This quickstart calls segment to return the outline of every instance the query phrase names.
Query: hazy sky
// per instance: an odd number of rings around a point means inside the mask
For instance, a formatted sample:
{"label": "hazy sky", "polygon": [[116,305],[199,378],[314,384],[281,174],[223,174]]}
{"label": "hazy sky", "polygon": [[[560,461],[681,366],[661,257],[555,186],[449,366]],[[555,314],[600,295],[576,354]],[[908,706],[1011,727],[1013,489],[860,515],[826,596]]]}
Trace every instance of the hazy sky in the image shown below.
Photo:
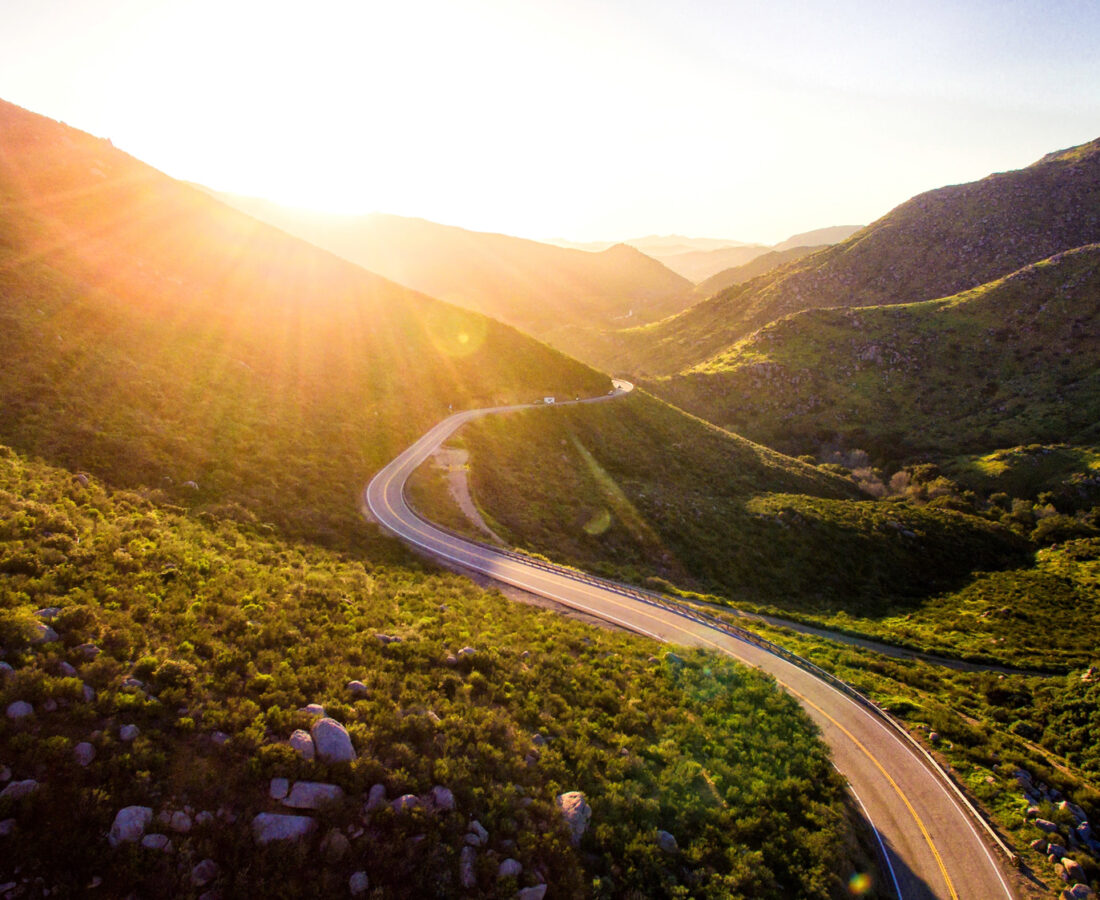
{"label": "hazy sky", "polygon": [[0,97],[96,134],[174,176],[293,204],[352,212],[383,211],[532,237],[612,239],[667,232],[773,242],[815,226],[866,223],[920,191],[1028,164],[1046,152],[1100,137],[1100,3],[1095,0],[920,0],[751,0],[313,0],[295,3],[267,0],[0,0]]}

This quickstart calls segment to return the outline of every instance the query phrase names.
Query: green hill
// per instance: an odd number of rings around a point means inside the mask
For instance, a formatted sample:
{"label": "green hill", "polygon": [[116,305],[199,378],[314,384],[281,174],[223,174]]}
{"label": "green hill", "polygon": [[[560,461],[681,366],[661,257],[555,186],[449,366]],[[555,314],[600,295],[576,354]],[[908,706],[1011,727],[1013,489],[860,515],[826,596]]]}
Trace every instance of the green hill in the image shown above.
{"label": "green hill", "polygon": [[1100,241],[1100,140],[1047,156],[1026,169],[992,175],[977,182],[941,188],[916,196],[841,243],[815,255],[787,265],[750,284],[736,286],[660,324],[614,335],[617,350],[608,355],[608,363],[634,373],[671,374],[699,365],[770,322],[804,309],[872,306],[929,300],[972,289],[1063,251]]}
{"label": "green hill", "polygon": [[1100,418],[1100,244],[1057,255],[992,283],[941,300],[858,309],[811,310],[774,322],[714,358],[682,375],[660,380],[653,387],[673,402],[747,436],[792,453],[818,453],[827,445],[866,449],[879,459],[897,461],[920,454],[944,456],[1033,443],[1097,443]]}
{"label": "green hill", "polygon": [[802,258],[823,249],[829,245],[798,246],[780,250],[773,250],[759,256],[747,263],[724,270],[695,285],[694,292],[699,298],[708,298],[732,286],[742,284],[767,273],[785,264]]}
{"label": "green hill", "polygon": [[606,391],[607,378],[501,324],[400,287],[225,206],[155,171],[98,139],[4,103],[0,111],[0,327],[0,437],[24,452],[102,476],[113,484],[157,489],[174,502],[213,507],[233,502],[293,533],[336,542],[362,538],[355,500],[370,474],[453,408]]}
{"label": "green hill", "polygon": [[570,334],[655,321],[680,311],[692,302],[691,283],[635,248],[620,243],[598,252],[569,249],[500,234],[483,233],[417,219],[391,215],[341,216],[297,211],[255,199],[225,196],[228,203],[396,282],[508,323],[575,356],[578,350]]}

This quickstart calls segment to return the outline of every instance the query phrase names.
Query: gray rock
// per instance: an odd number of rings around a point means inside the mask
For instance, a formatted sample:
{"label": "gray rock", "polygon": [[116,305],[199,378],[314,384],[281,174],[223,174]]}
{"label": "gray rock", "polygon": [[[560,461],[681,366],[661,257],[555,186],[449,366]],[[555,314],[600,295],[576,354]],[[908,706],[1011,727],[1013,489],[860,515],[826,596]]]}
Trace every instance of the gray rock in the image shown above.
{"label": "gray rock", "polygon": [[14,701],[7,706],[6,711],[7,717],[12,720],[19,720],[34,715],[34,709],[32,705],[25,701]]}
{"label": "gray rock", "polygon": [[314,819],[304,816],[267,813],[259,813],[252,821],[253,834],[257,842],[262,844],[282,840],[299,840],[316,830],[317,824]]}
{"label": "gray rock", "polygon": [[82,697],[85,702],[90,703],[95,699],[95,692],[93,688],[87,684],[82,685]]}
{"label": "gray rock", "polygon": [[1093,896],[1093,892],[1089,886],[1084,884],[1077,884],[1065,890],[1064,895],[1072,900],[1087,900]]}
{"label": "gray rock", "polygon": [[0,821],[0,837],[5,837],[10,835],[15,831],[16,821],[14,818],[10,818]]}
{"label": "gray rock", "polygon": [[379,784],[374,784],[370,789],[364,809],[368,813],[385,806],[387,801],[385,785]]}
{"label": "gray rock", "polygon": [[1058,832],[1058,826],[1053,822],[1038,817],[1037,819],[1033,820],[1033,824],[1042,831],[1052,834]]}
{"label": "gray rock", "polygon": [[87,767],[94,759],[96,755],[96,748],[89,742],[80,742],[74,748],[73,752],[75,761],[82,767]]}
{"label": "gray rock", "polygon": [[517,894],[517,900],[543,900],[547,892],[547,885],[544,883],[522,889]]}
{"label": "gray rock", "polygon": [[140,840],[153,819],[153,812],[151,808],[142,806],[130,806],[122,809],[117,813],[109,833],[108,840],[111,847],[116,847],[123,843],[134,843]]}
{"label": "gray rock", "polygon": [[1064,857],[1061,862],[1069,881],[1073,883],[1087,883],[1088,880],[1083,868],[1078,862],[1069,857]]}
{"label": "gray rock", "polygon": [[53,628],[43,623],[34,623],[34,635],[30,638],[30,643],[35,645],[39,644],[55,642],[59,640],[59,635]]}
{"label": "gray rock", "polygon": [[1063,845],[1056,843],[1050,843],[1047,847],[1046,852],[1049,857],[1055,860],[1061,860],[1066,855],[1067,851]]}
{"label": "gray rock", "polygon": [[469,825],[466,837],[466,843],[476,847],[485,845],[488,841],[489,835],[486,829],[476,820],[472,820]]}
{"label": "gray rock", "polygon": [[129,676],[123,680],[121,687],[132,689],[136,691],[145,691],[145,683],[135,677]]}
{"label": "gray rock", "polygon": [[401,642],[401,638],[395,636],[379,633],[374,636],[384,645]]}
{"label": "gray rock", "polygon": [[206,858],[201,861],[192,869],[190,877],[192,885],[196,887],[204,887],[216,879],[219,873],[219,867],[212,859]]}
{"label": "gray rock", "polygon": [[476,654],[476,650],[474,648],[467,646],[458,651],[458,657],[471,657]]}
{"label": "gray rock", "polygon": [[662,830],[658,830],[656,834],[656,842],[658,847],[665,853],[674,854],[678,853],[678,845],[674,836],[669,832]]}
{"label": "gray rock", "polygon": [[42,710],[45,712],[55,712],[58,708],[58,702],[52,698],[48,698],[42,705]]}
{"label": "gray rock", "polygon": [[360,870],[355,872],[350,876],[348,885],[351,896],[358,896],[366,893],[369,888],[369,878],[365,871]]}
{"label": "gray rock", "polygon": [[62,609],[59,607],[53,606],[36,610],[34,615],[47,621],[51,621],[61,613]]}
{"label": "gray rock", "polygon": [[343,859],[350,850],[350,843],[348,839],[339,829],[333,828],[328,832],[323,840],[320,848],[327,862],[336,863]]}
{"label": "gray rock", "polygon": [[214,817],[213,813],[204,810],[199,812],[195,817],[195,825],[202,827],[206,827],[210,825],[214,822]]}
{"label": "gray rock", "polygon": [[316,717],[325,717],[325,712],[324,707],[320,704],[312,703],[304,707],[299,709],[299,712]]}
{"label": "gray rock", "polygon": [[84,473],[78,473],[73,476],[72,480],[76,483],[83,487],[87,487],[90,480],[88,475]]}
{"label": "gray rock", "polygon": [[269,795],[272,800],[281,800],[285,798],[289,791],[289,783],[287,778],[276,777],[271,779],[269,790]]}
{"label": "gray rock", "polygon": [[351,693],[353,697],[360,698],[368,696],[369,691],[366,685],[362,681],[356,680],[352,680],[346,686],[347,690]]}
{"label": "gray rock", "polygon": [[212,743],[218,746],[223,746],[231,740],[229,735],[221,731],[215,731],[210,735]]}
{"label": "gray rock", "polygon": [[165,852],[171,852],[172,848],[172,844],[167,835],[156,833],[144,835],[141,840],[141,845],[145,848]]}
{"label": "gray rock", "polygon": [[1091,825],[1086,821],[1078,825],[1076,829],[1076,832],[1079,838],[1084,842],[1089,842],[1093,840],[1093,835],[1091,831]]}
{"label": "gray rock", "polygon": [[430,795],[430,801],[431,805],[434,809],[447,811],[455,809],[455,802],[453,794],[448,788],[437,785],[432,788]]}
{"label": "gray rock", "polygon": [[39,787],[39,783],[33,779],[28,779],[20,781],[11,781],[0,793],[0,800],[8,800],[15,801],[20,800],[31,795],[37,791]]}
{"label": "gray rock", "polygon": [[313,760],[315,757],[315,748],[313,740],[310,734],[304,730],[298,729],[293,732],[289,740],[290,745],[304,760]]}
{"label": "gray rock", "polygon": [[1030,842],[1029,847],[1034,850],[1045,853],[1047,851],[1048,841],[1044,838],[1037,838]]}
{"label": "gray rock", "polygon": [[515,859],[509,858],[501,862],[498,868],[497,878],[501,879],[509,877],[517,877],[522,873],[523,869],[522,865]]}
{"label": "gray rock", "polygon": [[322,718],[314,722],[310,730],[317,756],[324,762],[331,763],[353,762],[357,757],[349,735],[343,725],[331,718]]}
{"label": "gray rock", "polygon": [[60,661],[58,668],[60,674],[65,677],[77,677],[78,673],[75,667],[66,661]]}
{"label": "gray rock", "polygon": [[460,853],[459,868],[460,882],[463,888],[467,889],[471,889],[475,888],[477,884],[475,863],[476,865],[476,852],[473,847],[465,846]]}
{"label": "gray rock", "polygon": [[410,794],[405,794],[393,801],[392,806],[395,811],[399,813],[413,810],[419,806],[419,799],[416,795]]}
{"label": "gray rock", "polygon": [[132,724],[121,726],[119,733],[120,740],[128,742],[134,740],[140,733],[140,732],[137,726]]}
{"label": "gray rock", "polygon": [[588,827],[592,814],[591,807],[587,804],[585,795],[579,791],[571,791],[557,796],[557,803],[562,815],[571,832],[571,840],[574,846],[578,845]]}
{"label": "gray rock", "polygon": [[459,659],[453,654],[448,654],[444,661],[446,665],[453,667],[457,665]]}
{"label": "gray rock", "polygon": [[8,663],[0,660],[0,678],[5,678],[13,673],[14,671],[13,667]]}
{"label": "gray rock", "polygon": [[344,795],[343,789],[336,785],[323,783],[304,781],[299,781],[294,784],[289,793],[281,802],[287,807],[302,809],[318,809],[325,805],[338,802],[343,799]]}
{"label": "gray rock", "polygon": [[87,660],[95,659],[102,652],[100,648],[94,644],[90,643],[85,643],[76,648]]}
{"label": "gray rock", "polygon": [[171,814],[168,822],[169,828],[176,833],[187,834],[192,830],[193,822],[190,816],[185,811],[176,811]]}
{"label": "gray rock", "polygon": [[1026,811],[1025,815],[1027,819],[1035,819],[1039,817],[1040,813],[1039,807],[1035,806],[1029,806]]}

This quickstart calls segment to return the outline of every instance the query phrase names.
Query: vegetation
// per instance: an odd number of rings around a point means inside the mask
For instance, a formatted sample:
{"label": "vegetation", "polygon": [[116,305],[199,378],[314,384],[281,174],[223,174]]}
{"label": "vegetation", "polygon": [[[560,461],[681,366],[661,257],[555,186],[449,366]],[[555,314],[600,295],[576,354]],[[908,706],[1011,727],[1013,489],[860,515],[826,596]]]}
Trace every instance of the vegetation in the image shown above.
{"label": "vegetation", "polygon": [[[0,754],[17,779],[36,778],[42,786],[30,799],[0,802],[0,820],[16,816],[17,830],[5,840],[0,879],[40,878],[51,891],[74,895],[98,876],[109,893],[188,894],[190,865],[207,856],[221,865],[227,893],[255,896],[345,895],[349,873],[365,868],[379,896],[457,895],[458,856],[469,819],[477,818],[492,835],[478,868],[486,896],[511,897],[518,883],[495,880],[495,860],[513,856],[525,867],[519,886],[546,878],[560,895],[750,897],[840,897],[855,849],[840,784],[808,718],[765,677],[698,653],[653,658],[654,644],[634,636],[602,631],[486,593],[464,579],[403,566],[382,566],[278,536],[263,527],[185,511],[24,459],[5,448],[0,455],[0,641],[14,672],[0,682],[0,706],[24,699],[37,707],[30,720],[0,720]],[[321,812],[318,835],[298,848],[268,852],[253,845],[248,825],[254,812],[280,808],[267,800],[268,779],[277,776],[338,783],[350,800]],[[185,835],[173,834],[174,855],[108,849],[104,837],[118,808],[129,805],[226,812]],[[395,815],[389,808],[369,816],[367,832],[351,830],[352,852],[318,866],[318,843],[330,827],[359,827],[363,793],[376,782],[392,797],[448,785],[458,801],[455,813]],[[302,761],[282,742],[309,719],[298,709],[315,701],[347,725],[360,757],[349,766]],[[593,810],[592,826],[575,853],[554,804],[556,793],[583,789]],[[52,607],[59,642],[33,643],[35,610]],[[87,769],[75,764],[72,747],[90,740],[98,752]],[[654,844],[657,828],[673,833],[681,851],[670,857]],[[344,686],[351,678],[364,681],[368,695],[357,700]],[[137,724],[141,735],[129,744],[118,737],[123,724]],[[467,644],[477,652],[450,666],[446,657]],[[81,700],[82,681],[96,690],[91,703]],[[91,642],[103,651],[90,662],[83,648]],[[65,677],[64,662],[78,667],[78,677]],[[383,644],[377,632],[401,639]]]}
{"label": "vegetation", "polygon": [[742,284],[770,272],[780,266],[802,258],[823,249],[826,245],[817,246],[797,246],[782,250],[773,250],[756,257],[750,261],[724,270],[697,284],[694,289],[695,295],[702,299],[708,298],[732,286]]}
{"label": "vegetation", "polygon": [[1100,418],[1100,248],[1099,243],[1066,252],[974,290],[936,301],[861,309],[810,310],[773,323],[690,373],[661,381],[654,388],[683,407],[745,435],[789,452],[820,454],[827,447],[863,448],[881,463],[897,463],[920,454],[942,457],[1031,443],[1094,443]]}
{"label": "vegetation", "polygon": [[990,282],[1066,250],[1100,242],[1100,178],[1100,139],[1047,157],[1022,170],[992,175],[974,183],[939,188],[913,198],[841,243],[780,268],[748,284],[736,286],[662,323],[609,336],[607,363],[627,372],[667,375],[692,368],[720,354],[760,328],[787,315],[811,308],[861,307],[914,302],[949,296]]}

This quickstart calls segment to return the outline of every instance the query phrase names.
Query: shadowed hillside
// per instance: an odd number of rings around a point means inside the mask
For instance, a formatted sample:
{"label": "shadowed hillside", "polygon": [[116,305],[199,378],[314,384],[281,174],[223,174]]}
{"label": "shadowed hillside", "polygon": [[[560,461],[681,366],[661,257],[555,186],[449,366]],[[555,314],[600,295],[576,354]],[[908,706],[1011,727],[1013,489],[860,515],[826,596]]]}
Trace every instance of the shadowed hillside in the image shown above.
{"label": "shadowed hillside", "polygon": [[576,350],[566,331],[574,329],[597,329],[654,321],[681,311],[692,301],[690,283],[636,249],[620,243],[597,253],[568,249],[505,235],[477,232],[418,219],[390,215],[342,216],[296,211],[256,199],[227,196],[226,200],[237,207],[368,269],[402,284],[506,322],[575,355]]}
{"label": "shadowed hillside", "polygon": [[783,250],[773,250],[757,257],[747,263],[724,270],[697,284],[694,290],[695,295],[702,299],[708,298],[732,286],[742,284],[772,271],[780,266],[803,258],[823,249],[828,245],[798,246]]}
{"label": "shadowed hillside", "polygon": [[947,296],[989,282],[1059,252],[1100,241],[1100,139],[1073,149],[1050,154],[1026,169],[993,175],[976,182],[942,188],[914,197],[837,246],[776,270],[756,282],[734,287],[664,323],[619,335],[619,352],[609,360],[625,371],[668,375],[702,363],[769,322],[803,309],[870,306],[911,302]]}
{"label": "shadowed hillside", "polygon": [[402,288],[223,205],[119,152],[108,143],[4,103],[0,110],[0,359],[0,435],[16,448],[71,468],[84,468],[120,485],[154,487],[187,504],[238,501],[260,516],[308,534],[341,540],[361,529],[354,500],[370,474],[449,409],[536,399],[544,393],[589,394],[606,391],[606,378],[496,322]]}
{"label": "shadowed hillside", "polygon": [[1052,257],[1003,279],[945,299],[912,304],[855,309],[810,310],[772,323],[696,369],[655,383],[655,387],[674,402],[742,434],[793,453],[818,453],[825,444],[864,448],[878,457],[895,461],[920,453],[945,455],[1039,442],[1095,443],[1100,434],[1100,245],[1092,245]]}

